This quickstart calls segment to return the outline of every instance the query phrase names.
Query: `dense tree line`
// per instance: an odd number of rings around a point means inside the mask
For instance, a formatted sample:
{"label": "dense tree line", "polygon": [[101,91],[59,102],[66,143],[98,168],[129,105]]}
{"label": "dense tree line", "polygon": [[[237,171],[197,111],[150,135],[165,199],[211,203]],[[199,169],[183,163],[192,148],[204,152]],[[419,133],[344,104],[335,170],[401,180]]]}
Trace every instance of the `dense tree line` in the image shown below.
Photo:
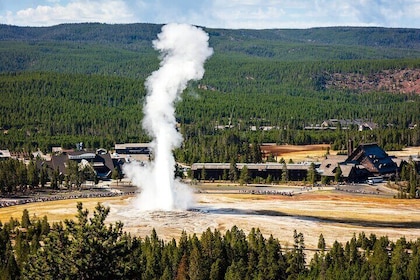
{"label": "dense tree line", "polygon": [[[384,93],[365,93],[337,92],[328,90],[316,91],[312,89],[285,89],[274,84],[256,86],[268,92],[251,91],[249,84],[253,82],[242,78],[236,82],[233,77],[234,88],[225,88],[227,92],[199,89],[193,83],[183,95],[183,100],[177,104],[177,118],[181,125],[181,131],[185,139],[184,150],[176,154],[183,162],[208,161],[227,161],[238,152],[243,163],[249,160],[244,144],[269,142],[299,144],[332,143],[335,150],[344,147],[350,134],[356,143],[367,142],[377,142],[386,149],[396,149],[407,146],[420,144],[420,128],[408,129],[409,124],[419,124],[419,97]],[[0,75],[0,82],[2,89],[2,97],[0,121],[1,125],[0,144],[3,148],[28,151],[38,149],[49,151],[52,146],[73,147],[75,143],[84,142],[86,147],[93,148],[104,147],[110,149],[115,143],[149,141],[141,126],[144,91],[143,81],[135,79],[89,75],[42,73],[12,73]],[[346,130],[326,131],[312,131],[304,130],[304,126],[319,123],[328,118],[347,119],[364,119],[378,123],[379,129],[366,132],[358,132],[356,126],[350,127],[350,131]],[[232,146],[224,146],[227,139],[240,139],[232,142]],[[264,126],[273,128],[269,131],[257,129]],[[270,83],[268,70],[266,81]],[[225,125],[228,129],[217,129]],[[257,128],[252,132],[251,127]]]}
{"label": "dense tree line", "polygon": [[66,163],[66,169],[65,174],[59,172],[59,170],[53,170],[46,165],[45,161],[38,159],[31,159],[27,165],[22,161],[14,159],[9,159],[0,161],[0,195],[10,195],[21,194],[34,189],[47,187],[47,185],[52,189],[58,189],[61,185],[69,189],[73,188],[79,188],[80,190],[82,184],[87,181],[92,181],[96,183],[98,179],[94,170],[90,165],[83,165],[71,160]]}
{"label": "dense tree line", "polygon": [[18,192],[25,192],[26,190],[35,188],[40,186],[44,186],[49,178],[48,173],[46,167],[38,168],[34,160],[30,161],[27,165],[24,162],[12,159],[7,159],[9,160],[0,161],[0,192],[2,195],[7,194],[12,194]]}
{"label": "dense tree line", "polygon": [[403,165],[400,173],[398,178],[396,178],[396,183],[399,189],[399,194],[398,192],[397,198],[420,198],[420,189],[417,187],[420,186],[420,177],[419,175],[420,171],[418,165],[413,161],[411,157],[409,157],[408,163]]}
{"label": "dense tree line", "polygon": [[24,210],[21,220],[11,218],[9,222],[0,225],[0,279],[240,279],[414,279],[418,279],[420,275],[420,240],[409,241],[402,237],[394,243],[386,237],[378,237],[372,233],[368,238],[363,232],[344,243],[336,241],[330,246],[325,243],[324,237],[320,234],[317,251],[311,259],[307,259],[307,253],[303,234],[294,231],[292,245],[288,248],[283,248],[279,240],[271,236],[265,238],[258,229],[253,229],[248,233],[234,226],[223,234],[219,231],[208,229],[199,236],[183,232],[179,240],[162,241],[154,230],[149,236],[134,237],[123,231],[123,223],[106,224],[105,221],[110,209],[98,204],[92,216],[79,202],[76,220],[68,220],[50,225],[47,218],[30,218],[28,211]]}
{"label": "dense tree line", "polygon": [[3,131],[1,145],[12,150],[17,150],[23,147],[31,151],[35,146],[44,150],[49,150],[52,146],[73,147],[75,143],[82,141],[89,147],[110,147],[116,142],[130,142],[132,138],[138,141],[146,139],[141,128],[142,113],[141,109],[144,93],[144,88],[142,83],[136,80],[95,76],[61,74],[61,75],[39,73],[19,74],[2,75],[0,84],[2,88],[1,122]]}

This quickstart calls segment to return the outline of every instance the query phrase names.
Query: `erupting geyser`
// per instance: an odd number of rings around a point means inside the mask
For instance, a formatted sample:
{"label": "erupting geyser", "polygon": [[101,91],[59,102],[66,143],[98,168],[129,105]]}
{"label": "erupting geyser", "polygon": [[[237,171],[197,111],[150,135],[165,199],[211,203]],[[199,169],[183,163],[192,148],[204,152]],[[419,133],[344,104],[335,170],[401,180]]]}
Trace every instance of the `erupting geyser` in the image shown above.
{"label": "erupting geyser", "polygon": [[169,24],[162,27],[162,31],[153,43],[154,48],[161,52],[161,59],[160,68],[148,77],[145,84],[148,92],[144,106],[144,112],[143,127],[153,139],[151,144],[153,155],[153,161],[144,166],[134,163],[126,165],[124,171],[134,184],[142,189],[141,193],[135,201],[135,207],[144,210],[172,210],[177,209],[186,210],[192,197],[187,187],[174,178],[175,162],[173,155],[173,149],[181,145],[182,137],[176,129],[175,111],[174,104],[179,99],[182,92],[187,86],[188,81],[201,79],[204,74],[204,62],[212,55],[213,51],[208,44],[209,37],[202,29],[186,24]]}

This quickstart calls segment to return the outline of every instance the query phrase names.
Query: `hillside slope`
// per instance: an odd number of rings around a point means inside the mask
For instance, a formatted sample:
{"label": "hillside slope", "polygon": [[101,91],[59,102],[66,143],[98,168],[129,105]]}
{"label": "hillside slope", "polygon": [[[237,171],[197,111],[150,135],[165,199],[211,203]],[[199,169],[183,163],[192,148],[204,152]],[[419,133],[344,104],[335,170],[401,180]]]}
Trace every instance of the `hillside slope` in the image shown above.
{"label": "hillside slope", "polygon": [[[378,130],[370,133],[358,132],[355,126],[351,128],[356,141],[378,142],[391,148],[420,144],[420,97],[419,93],[420,51],[420,30],[359,27],[332,27],[330,28],[254,30],[204,29],[209,33],[210,43],[215,52],[205,65],[206,73],[201,81],[191,83],[183,96],[183,101],[177,104],[177,116],[185,141],[182,154],[177,154],[186,162],[213,160],[222,161],[246,152],[246,143],[259,142],[271,142],[297,144],[332,143],[339,148],[344,145],[349,134],[345,131],[306,131],[306,127],[331,119],[367,121],[377,123]],[[152,47],[152,42],[160,31],[161,25],[145,24],[129,24],[113,25],[94,23],[66,24],[48,27],[21,27],[0,25],[0,130],[0,147],[27,150],[40,147],[46,151],[53,145],[71,147],[77,142],[84,141],[87,147],[110,147],[113,143],[147,141],[147,137],[141,127],[142,107],[145,92],[144,81],[159,65],[159,55]]]}

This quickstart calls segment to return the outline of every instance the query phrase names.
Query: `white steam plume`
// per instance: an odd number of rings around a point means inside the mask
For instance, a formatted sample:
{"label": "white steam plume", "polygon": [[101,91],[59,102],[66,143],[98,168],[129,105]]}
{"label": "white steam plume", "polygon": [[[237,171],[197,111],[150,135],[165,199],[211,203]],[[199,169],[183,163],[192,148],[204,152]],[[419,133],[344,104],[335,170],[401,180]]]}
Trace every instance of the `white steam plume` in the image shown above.
{"label": "white steam plume", "polygon": [[186,186],[174,179],[175,163],[172,151],[181,145],[182,137],[176,129],[175,109],[174,104],[180,99],[180,95],[187,86],[189,80],[200,80],[204,74],[204,62],[212,55],[213,51],[208,44],[209,37],[202,29],[186,24],[169,24],[162,27],[162,31],[153,43],[154,49],[161,51],[161,59],[160,68],[149,76],[145,84],[148,92],[144,106],[144,112],[143,127],[153,139],[151,144],[154,158],[146,167],[135,164],[126,165],[125,172],[135,185],[141,187],[142,191],[135,203],[137,207],[143,210],[161,210],[186,209],[192,197]]}

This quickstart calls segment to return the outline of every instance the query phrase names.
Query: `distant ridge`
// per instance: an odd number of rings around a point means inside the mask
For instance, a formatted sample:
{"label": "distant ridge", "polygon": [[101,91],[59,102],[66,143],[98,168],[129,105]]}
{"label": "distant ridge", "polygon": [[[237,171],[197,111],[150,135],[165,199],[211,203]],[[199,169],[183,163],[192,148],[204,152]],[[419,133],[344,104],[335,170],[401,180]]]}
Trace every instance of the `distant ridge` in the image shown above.
{"label": "distant ridge", "polygon": [[[288,42],[310,44],[319,44],[376,47],[411,49],[420,49],[420,29],[400,28],[365,27],[319,27],[321,28],[297,29],[265,29],[261,30],[243,29],[218,29],[204,28],[210,35],[213,40],[231,41],[252,40],[274,42]],[[23,27],[0,24],[0,40],[5,41],[13,40],[26,41],[35,41],[39,40],[101,42],[119,43],[128,44],[137,41],[152,41],[159,32],[162,25],[145,23],[123,24],[78,23],[74,24],[62,24],[49,27]]]}

